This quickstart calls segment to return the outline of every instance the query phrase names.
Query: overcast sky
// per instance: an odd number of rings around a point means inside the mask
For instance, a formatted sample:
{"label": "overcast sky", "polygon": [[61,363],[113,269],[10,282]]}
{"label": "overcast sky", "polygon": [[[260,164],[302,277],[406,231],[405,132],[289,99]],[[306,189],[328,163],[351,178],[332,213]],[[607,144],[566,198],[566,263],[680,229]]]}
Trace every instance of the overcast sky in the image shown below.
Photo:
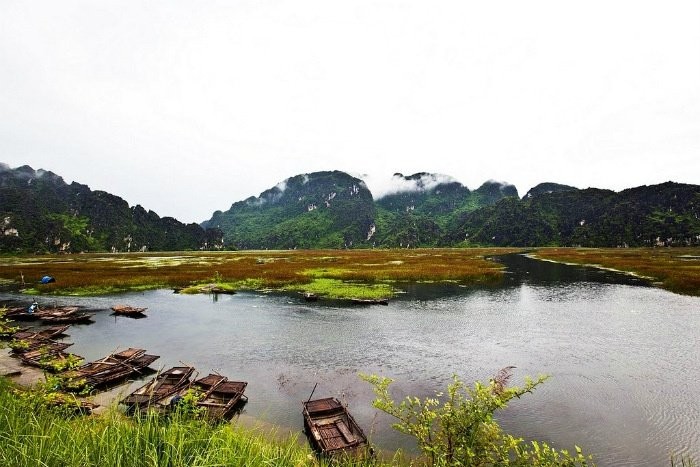
{"label": "overcast sky", "polygon": [[538,182],[553,181],[581,187],[623,188],[669,181],[700,184],[700,3],[696,1],[467,1],[356,0],[140,1],[0,1],[0,161],[15,167],[27,164],[114,194],[165,216],[196,223],[295,174],[335,169],[366,176],[370,189],[380,194],[393,173],[435,172],[449,175],[473,190],[489,179],[511,182],[522,195]]}

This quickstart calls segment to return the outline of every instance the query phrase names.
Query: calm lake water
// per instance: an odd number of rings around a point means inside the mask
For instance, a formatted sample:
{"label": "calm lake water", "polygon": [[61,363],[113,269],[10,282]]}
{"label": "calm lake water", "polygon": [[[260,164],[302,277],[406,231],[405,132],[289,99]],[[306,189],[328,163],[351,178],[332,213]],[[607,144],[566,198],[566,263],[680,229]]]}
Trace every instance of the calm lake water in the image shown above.
{"label": "calm lake water", "polygon": [[243,417],[266,421],[293,430],[302,431],[301,401],[306,399],[317,382],[315,397],[336,396],[343,400],[380,449],[415,449],[410,439],[389,429],[390,420],[371,407],[373,395],[369,386],[358,378],[358,373],[374,373],[393,378],[396,399],[409,394],[425,397],[443,389],[454,372],[466,381],[487,380],[504,366],[515,365],[512,384],[521,384],[525,375],[549,374],[553,377],[533,393],[513,402],[498,418],[508,432],[549,442],[556,447],[571,449],[577,443],[602,466],[637,465],[667,465],[670,453],[688,453],[700,460],[700,298],[682,296],[644,285],[642,281],[612,273],[531,260],[523,256],[509,256],[498,259],[509,267],[504,283],[489,287],[413,286],[387,306],[354,306],[341,303],[307,303],[298,297],[241,293],[231,296],[181,296],[166,290],[84,299],[43,297],[43,304],[75,304],[104,310],[117,303],[148,307],[148,318],[137,320],[113,316],[107,311],[97,312],[95,324],[73,326],[70,331],[71,350],[91,360],[125,347],[141,347],[161,357],[153,367],[169,367],[183,362],[194,365],[203,376],[212,370],[249,383]]}

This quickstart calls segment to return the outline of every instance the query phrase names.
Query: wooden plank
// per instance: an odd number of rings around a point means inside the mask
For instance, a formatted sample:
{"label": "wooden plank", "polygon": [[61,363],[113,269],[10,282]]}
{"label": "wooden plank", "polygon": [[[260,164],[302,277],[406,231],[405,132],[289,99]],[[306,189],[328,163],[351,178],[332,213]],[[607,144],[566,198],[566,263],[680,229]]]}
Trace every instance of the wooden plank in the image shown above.
{"label": "wooden plank", "polygon": [[351,444],[356,442],[356,438],[355,437],[351,432],[349,428],[346,423],[342,420],[338,420],[336,423],[336,426],[347,442]]}

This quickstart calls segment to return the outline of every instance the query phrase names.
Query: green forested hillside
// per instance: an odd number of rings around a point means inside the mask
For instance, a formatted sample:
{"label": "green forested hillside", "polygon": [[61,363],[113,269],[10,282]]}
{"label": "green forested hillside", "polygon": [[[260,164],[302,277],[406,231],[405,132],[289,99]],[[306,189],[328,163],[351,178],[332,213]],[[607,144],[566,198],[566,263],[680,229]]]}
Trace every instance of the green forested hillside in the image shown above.
{"label": "green forested hillside", "polygon": [[353,247],[366,245],[370,243],[375,215],[374,201],[364,182],[343,172],[333,171],[294,176],[261,194],[233,204],[228,211],[216,211],[210,219],[202,225],[221,229],[224,233],[224,239],[227,244],[240,249],[334,248]]}
{"label": "green forested hillside", "polygon": [[424,173],[407,176],[394,174],[395,190],[375,200],[362,181],[341,172],[322,172],[293,177],[255,198],[236,203],[227,212],[217,212],[206,224],[224,230],[226,243],[235,248],[298,248],[472,246],[585,246],[596,247],[682,245],[700,244],[700,186],[669,182],[659,185],[638,187],[618,192],[594,188],[582,189],[554,183],[543,183],[533,188],[520,200],[515,186],[490,181],[473,191],[446,176]]}
{"label": "green forested hillside", "polygon": [[[518,197],[517,189],[511,185],[489,182],[483,184],[479,189],[472,191],[456,181],[438,182],[434,174],[419,173],[405,177],[395,173],[394,178],[403,177],[403,182],[413,182],[414,188],[387,195],[377,200],[376,239],[375,245],[391,247],[432,246],[443,246],[451,244],[446,239],[458,218],[463,215],[492,204],[505,197]],[[403,186],[411,186],[407,183]]]}
{"label": "green forested hillside", "polygon": [[216,212],[200,226],[195,224],[184,225],[175,219],[158,215],[139,206],[130,207],[122,198],[77,183],[67,184],[58,175],[26,166],[12,169],[0,163],[0,252],[57,252],[218,249],[388,248],[479,246],[584,246],[588,247],[683,246],[700,244],[700,186],[669,182],[657,185],[632,188],[619,192],[594,188],[582,189],[554,183],[543,183],[531,188],[521,200],[515,186],[489,181],[473,191],[448,176],[424,173],[410,175],[394,174],[392,188],[376,200],[362,180],[340,171],[319,172],[294,176],[254,197],[233,203],[229,210]]}
{"label": "green forested hillside", "polygon": [[501,246],[542,246],[546,245],[598,247],[669,246],[687,246],[700,244],[700,186],[668,182],[658,185],[637,187],[619,192],[591,188],[583,190],[568,190],[544,192],[519,200],[511,198],[503,200],[494,205],[462,216],[458,225],[452,232],[451,242],[457,242],[462,234],[466,244],[479,244]]}
{"label": "green forested hillside", "polygon": [[175,219],[167,217],[161,218],[155,213],[138,206],[131,207],[123,199],[102,191],[93,191],[87,186],[76,183],[66,184],[61,177],[51,172],[41,170],[37,171],[27,166],[12,169],[0,163],[0,252],[69,252],[150,250],[155,251],[205,249],[223,248],[222,232],[214,230],[206,230],[196,224],[185,225]]}

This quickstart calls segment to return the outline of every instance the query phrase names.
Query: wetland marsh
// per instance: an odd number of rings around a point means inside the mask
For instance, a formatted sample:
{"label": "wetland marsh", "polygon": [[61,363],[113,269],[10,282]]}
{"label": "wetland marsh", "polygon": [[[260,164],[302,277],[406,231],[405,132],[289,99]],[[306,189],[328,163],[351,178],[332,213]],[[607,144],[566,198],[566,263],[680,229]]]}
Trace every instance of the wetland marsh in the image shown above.
{"label": "wetland marsh", "polygon": [[[60,283],[64,271],[72,271],[75,287],[82,287],[79,277],[121,263],[124,269],[144,274],[152,270],[166,288],[91,297],[43,296],[40,300],[106,310],[117,302],[148,307],[148,319],[134,320],[98,313],[95,324],[71,328],[72,350],[88,359],[100,357],[118,347],[139,346],[161,356],[160,365],[193,364],[203,372],[214,370],[249,382],[243,420],[260,420],[293,430],[301,429],[300,404],[318,382],[317,396],[336,396],[348,403],[352,412],[381,450],[413,449],[410,440],[390,429],[388,420],[371,408],[372,390],[356,376],[361,372],[394,377],[396,395],[428,396],[443,388],[454,372],[466,381],[487,379],[504,366],[515,365],[514,385],[526,375],[549,374],[553,377],[531,395],[512,403],[499,419],[507,432],[546,441],[561,449],[579,445],[601,465],[667,465],[670,453],[700,456],[700,407],[696,404],[700,386],[700,351],[696,344],[700,320],[700,298],[669,293],[637,277],[603,270],[538,261],[520,255],[502,256],[494,263],[480,258],[509,251],[412,250],[371,257],[328,251],[305,263],[306,252],[233,253],[227,267],[200,258],[201,265],[192,264],[193,254],[120,257],[95,261],[88,272],[76,265],[82,256],[55,258],[56,264],[31,262],[34,258],[20,258],[13,264],[36,275],[52,272]],[[388,306],[354,306],[340,299],[308,303],[296,292],[243,292],[233,295],[174,295],[170,287],[192,283],[175,280],[180,267],[200,275],[204,284],[215,276],[233,278],[235,268],[267,287],[293,276],[291,264],[303,271],[323,271],[341,278],[349,263],[366,266],[343,280],[357,281],[360,274],[391,286],[396,293]],[[386,280],[381,268],[406,268],[413,267],[412,282]],[[442,282],[428,278],[430,252],[434,263],[445,263]],[[457,275],[457,266],[476,273],[469,280]],[[22,300],[24,296],[9,291],[0,298]],[[465,254],[477,257],[470,265]],[[250,271],[262,271],[252,278]]]}

